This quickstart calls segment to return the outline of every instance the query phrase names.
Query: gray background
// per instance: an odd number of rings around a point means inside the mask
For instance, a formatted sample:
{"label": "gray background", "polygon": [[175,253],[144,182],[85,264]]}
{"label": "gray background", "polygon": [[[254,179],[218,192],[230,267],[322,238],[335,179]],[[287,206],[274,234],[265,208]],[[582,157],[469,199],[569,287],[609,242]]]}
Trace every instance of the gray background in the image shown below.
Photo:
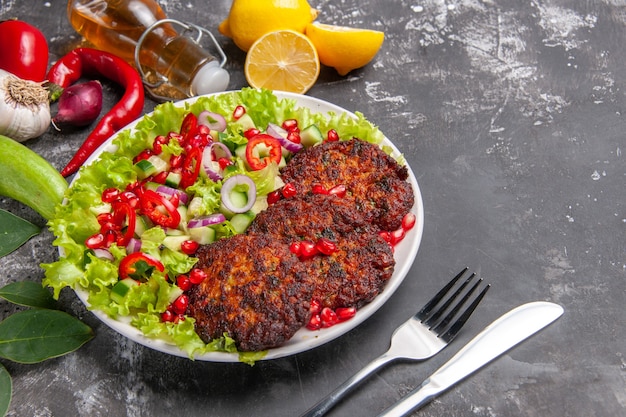
{"label": "gray background", "polygon": [[[626,268],[624,191],[626,183],[624,106],[626,9],[623,1],[528,0],[310,1],[320,11],[319,22],[384,30],[387,38],[373,63],[342,78],[326,67],[308,94],[364,114],[400,148],[418,178],[425,204],[425,230],[419,253],[407,278],[388,303],[362,325],[337,340],[309,352],[254,365],[195,362],[162,354],[120,337],[85,310],[72,291],[63,291],[59,307],[81,318],[96,330],[96,337],[76,353],[33,366],[1,361],[15,379],[10,416],[296,416],[387,348],[392,330],[416,311],[443,282],[466,265],[480,272],[493,288],[454,344],[425,363],[399,363],[382,370],[332,411],[331,416],[376,415],[412,389],[486,325],[509,309],[527,301],[550,300],[565,306],[562,319],[522,345],[516,347],[415,414],[422,416],[626,416]],[[16,16],[38,26],[49,40],[52,62],[79,40],[67,21],[64,2],[35,0],[0,1],[0,20]],[[56,259],[51,234],[45,231],[11,255],[0,259],[0,284],[43,278],[39,263]],[[168,16],[201,24],[213,30],[228,13],[229,1],[170,0],[162,2]],[[61,169],[82,142],[87,130],[60,134],[52,131],[25,144]],[[232,90],[246,86],[243,70],[244,55],[229,39],[216,35],[228,55]],[[43,226],[43,220],[20,204],[1,197],[0,206]],[[122,94],[114,84],[104,82],[106,106],[110,107]],[[0,301],[0,319],[17,309]],[[147,100],[146,113],[156,104]]]}

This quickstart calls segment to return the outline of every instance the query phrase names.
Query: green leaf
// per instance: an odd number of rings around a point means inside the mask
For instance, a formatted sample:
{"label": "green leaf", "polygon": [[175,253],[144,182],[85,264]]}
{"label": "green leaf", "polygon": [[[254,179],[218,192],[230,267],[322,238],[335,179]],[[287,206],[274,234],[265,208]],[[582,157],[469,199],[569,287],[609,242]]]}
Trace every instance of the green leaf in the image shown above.
{"label": "green leaf", "polygon": [[0,416],[4,416],[7,414],[9,406],[11,401],[12,393],[12,380],[10,375],[4,366],[0,363]]}
{"label": "green leaf", "polygon": [[10,302],[20,305],[31,307],[55,309],[56,305],[55,301],[49,290],[36,282],[28,281],[18,282],[8,284],[1,288],[0,289],[0,296]]}
{"label": "green leaf", "polygon": [[32,237],[40,233],[40,228],[33,224],[5,210],[0,209],[0,257],[4,256],[12,252],[18,248]]}
{"label": "green leaf", "polygon": [[0,322],[0,357],[21,363],[35,363],[69,353],[77,349],[93,337],[93,332],[89,327],[76,318],[62,311],[42,309],[35,309],[18,312]]}

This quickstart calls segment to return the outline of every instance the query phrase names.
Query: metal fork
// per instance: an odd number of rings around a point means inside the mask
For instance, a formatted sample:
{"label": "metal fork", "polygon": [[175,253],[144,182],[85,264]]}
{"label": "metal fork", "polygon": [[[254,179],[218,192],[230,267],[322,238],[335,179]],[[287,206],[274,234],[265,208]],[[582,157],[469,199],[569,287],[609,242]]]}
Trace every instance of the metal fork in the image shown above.
{"label": "metal fork", "polygon": [[[398,359],[415,360],[424,360],[430,358],[440,351],[453,340],[482,299],[490,287],[489,283],[476,295],[469,305],[462,310],[463,306],[472,296],[482,282],[482,277],[475,281],[471,287],[468,287],[476,276],[474,272],[459,285],[455,285],[469,269],[465,268],[448,283],[416,314],[396,329],[391,337],[391,345],[387,352],[372,361],[341,385],[334,391],[303,414],[301,417],[319,417],[325,414],[347,394],[368,376],[386,364]],[[451,304],[463,294],[456,305]],[[449,293],[453,294],[446,298]]]}

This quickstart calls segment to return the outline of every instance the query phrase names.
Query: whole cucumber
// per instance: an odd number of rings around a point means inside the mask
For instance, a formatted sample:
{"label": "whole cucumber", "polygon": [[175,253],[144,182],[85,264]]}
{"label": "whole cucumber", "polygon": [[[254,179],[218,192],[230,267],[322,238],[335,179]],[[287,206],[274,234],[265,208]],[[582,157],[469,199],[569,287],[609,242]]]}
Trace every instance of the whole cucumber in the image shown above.
{"label": "whole cucumber", "polygon": [[55,168],[41,156],[20,143],[5,136],[0,135],[0,195],[15,199],[37,211],[44,219],[49,220],[54,217],[56,205],[61,202],[68,186],[67,182]]}

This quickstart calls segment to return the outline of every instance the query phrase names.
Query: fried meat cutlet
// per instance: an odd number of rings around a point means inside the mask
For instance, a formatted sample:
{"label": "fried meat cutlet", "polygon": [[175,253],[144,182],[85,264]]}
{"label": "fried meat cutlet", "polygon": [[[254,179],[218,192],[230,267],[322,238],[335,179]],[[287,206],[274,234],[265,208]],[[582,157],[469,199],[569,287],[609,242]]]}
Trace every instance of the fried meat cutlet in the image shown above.
{"label": "fried meat cutlet", "polygon": [[347,190],[346,197],[352,200],[356,210],[360,212],[368,222],[375,224],[382,230],[394,230],[400,227],[404,215],[409,212],[414,203],[414,194],[411,186],[407,181],[409,170],[383,151],[379,146],[355,138],[347,141],[325,142],[319,145],[304,149],[296,154],[282,170],[281,175],[284,182],[293,184],[299,193],[306,193],[311,191],[314,185],[318,184],[327,189],[343,184]]}
{"label": "fried meat cutlet", "polygon": [[207,272],[207,279],[190,289],[188,314],[196,319],[196,331],[205,342],[221,337],[225,333],[232,337],[241,351],[259,351],[282,345],[308,321],[310,302],[313,291],[313,283],[305,279],[305,269],[303,263],[291,252],[286,244],[269,236],[257,235],[237,235],[200,248],[197,254],[199,260],[196,266]]}
{"label": "fried meat cutlet", "polygon": [[360,306],[376,297],[384,287],[392,275],[395,264],[391,247],[379,234],[379,230],[367,222],[354,208],[350,200],[332,195],[316,194],[309,194],[279,201],[258,214],[248,230],[248,234],[263,234],[290,244],[296,241],[309,240],[314,242],[323,237],[335,243],[337,250],[329,255],[319,255],[302,261],[307,271],[306,280],[316,288],[312,299],[319,301],[323,307],[337,308],[341,307]]}

